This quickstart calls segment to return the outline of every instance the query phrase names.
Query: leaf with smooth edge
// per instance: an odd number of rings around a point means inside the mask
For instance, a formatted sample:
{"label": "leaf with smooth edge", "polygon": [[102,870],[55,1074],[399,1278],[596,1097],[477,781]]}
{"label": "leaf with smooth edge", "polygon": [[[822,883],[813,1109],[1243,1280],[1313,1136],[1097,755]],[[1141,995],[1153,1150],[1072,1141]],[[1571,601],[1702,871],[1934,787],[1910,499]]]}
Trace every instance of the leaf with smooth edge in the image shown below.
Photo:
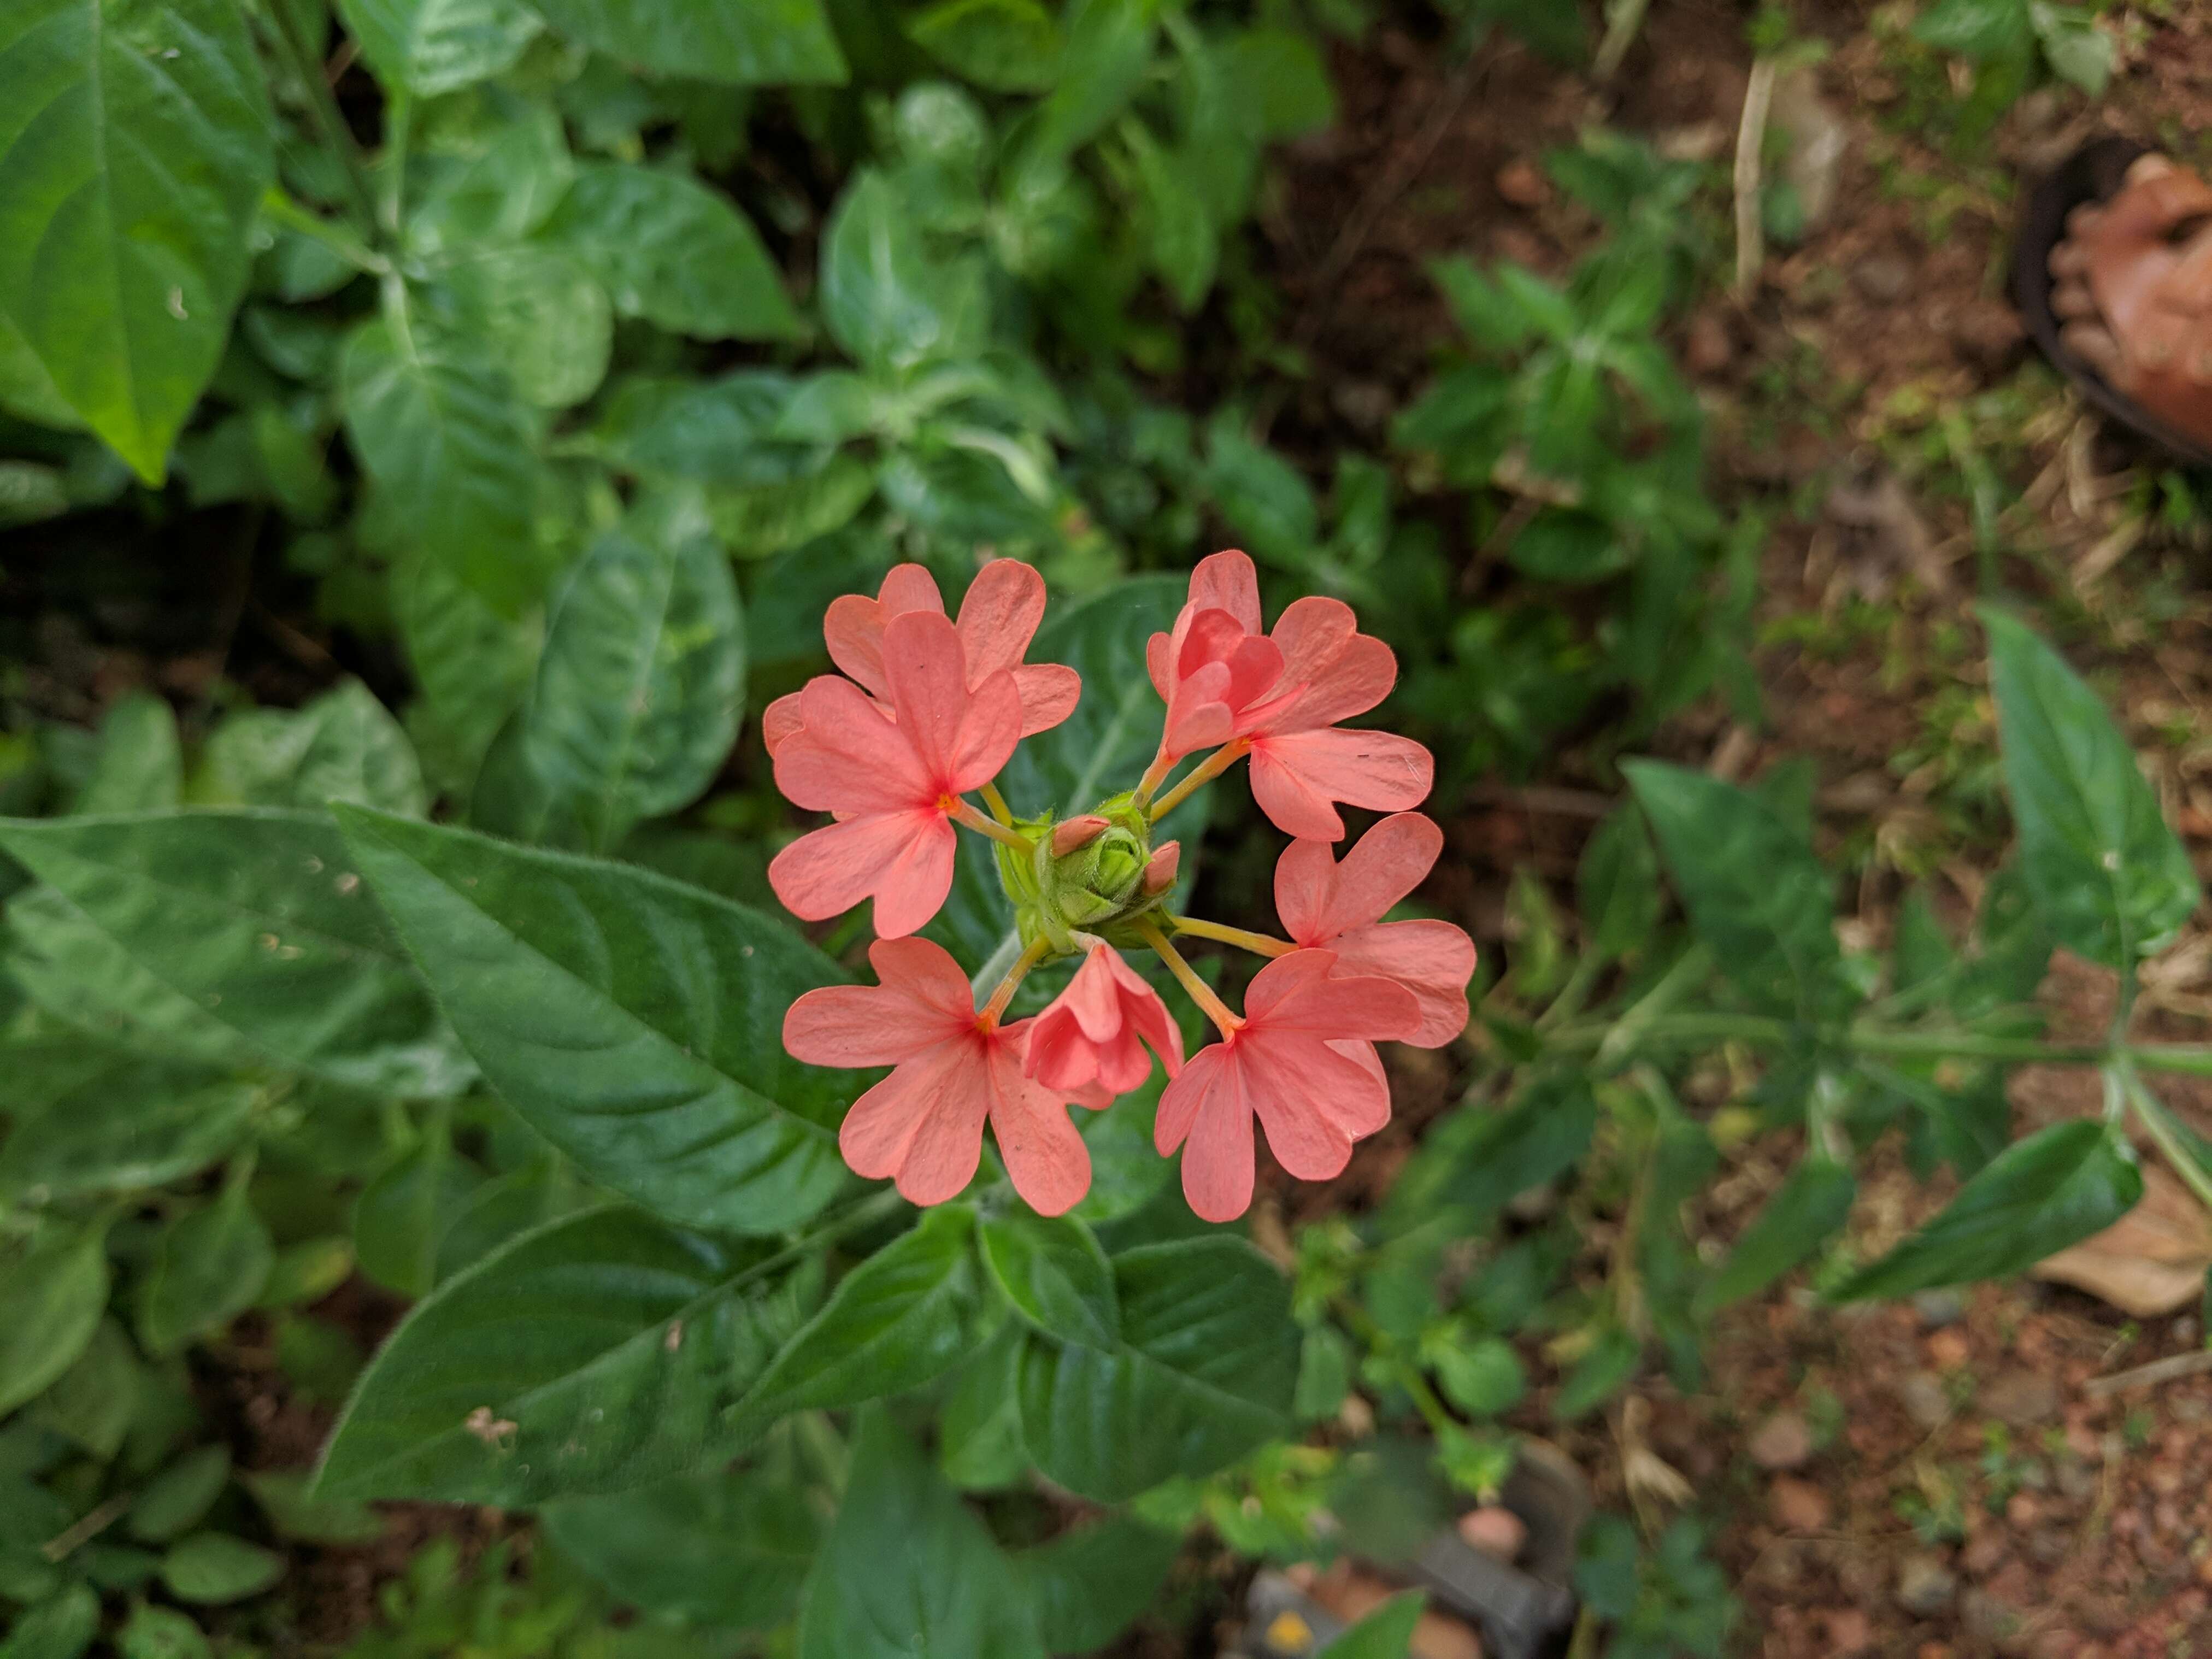
{"label": "leaf with smooth edge", "polygon": [[462,351],[480,351],[523,401],[543,410],[561,410],[580,404],[597,390],[607,374],[612,348],[613,308],[609,296],[592,272],[566,250],[534,243],[472,249],[445,266],[424,304],[439,307],[436,326],[424,325],[426,337],[434,342],[460,341]]}
{"label": "leaf with smooth edge", "polygon": [[544,25],[520,0],[337,0],[339,14],[374,72],[386,88],[428,98],[454,91],[510,69]]}
{"label": "leaf with smooth edge", "polygon": [[1411,1641],[1426,1603],[1421,1592],[1409,1591],[1393,1598],[1344,1632],[1321,1650],[1318,1659],[1407,1659]]}
{"label": "leaf with smooth edge", "polygon": [[822,0],[744,0],[738,5],[718,0],[532,0],[537,10],[559,31],[625,64],[665,74],[738,84],[844,84],[848,68]]}
{"label": "leaf with smooth edge", "polygon": [[1855,1276],[1833,1294],[1837,1302],[1899,1297],[1923,1289],[2010,1275],[2118,1222],[2142,1197],[2142,1173],[2117,1134],[2095,1120],[2073,1120],[2054,1124],[2012,1145],[1979,1171],[1936,1217],[1886,1257]]}
{"label": "leaf with smooth edge", "polygon": [[775,1358],[733,1414],[734,1422],[750,1425],[800,1409],[836,1409],[909,1391],[945,1375],[984,1342],[988,1311],[972,1248],[973,1217],[964,1206],[951,1206],[927,1212],[914,1229],[865,1259],[842,1280],[826,1304]]}
{"label": "leaf with smooth edge", "polygon": [[455,1154],[442,1126],[422,1136],[417,1144],[371,1179],[356,1199],[351,1222],[361,1272],[370,1280],[409,1298],[420,1298],[437,1280],[436,1264],[444,1233],[453,1225],[482,1182],[478,1171]]}
{"label": "leaf with smooth edge", "polygon": [[0,1257],[0,1416],[36,1396],[70,1368],[91,1340],[106,1307],[110,1279],[102,1227],[44,1239],[35,1248]]}
{"label": "leaf with smooth edge", "polygon": [[1020,1315],[1045,1335],[1100,1348],[1110,1347],[1118,1338],[1120,1320],[1111,1267],[1087,1224],[1067,1217],[1047,1218],[1023,1209],[985,1218],[979,1230],[983,1257],[999,1284]]}
{"label": "leaf with smooth edge", "polygon": [[349,678],[295,710],[255,709],[232,715],[216,728],[204,748],[193,798],[208,803],[319,808],[337,799],[420,817],[427,811],[428,798],[414,748],[398,723],[362,682]]}
{"label": "leaf with smooth edge", "polygon": [[243,1182],[232,1181],[214,1202],[169,1223],[163,1230],[138,1294],[138,1328],[141,1345],[154,1356],[174,1352],[192,1339],[220,1326],[253,1304],[268,1277],[274,1259],[274,1244],[267,1226],[251,1206]]}
{"label": "leaf with smooth edge", "polygon": [[1039,0],[937,0],[905,22],[906,33],[939,61],[975,84],[1002,92],[1042,92],[1050,88],[1060,69],[1064,46],[1058,24]]}
{"label": "leaf with smooth edge", "polygon": [[252,1084],[234,1079],[216,1080],[199,1069],[116,1055],[88,1080],[66,1091],[35,1115],[19,1122],[0,1149],[0,1195],[47,1203],[99,1192],[157,1186],[192,1174],[224,1157],[245,1133],[258,1094]]}
{"label": "leaf with smooth edge", "polygon": [[874,1408],[861,1418],[844,1496],[805,1595],[799,1626],[797,1659],[1046,1659],[1031,1608],[990,1533],[881,1408]]}
{"label": "leaf with smooth edge", "polygon": [[1844,1225],[1856,1194],[1856,1177],[1850,1165],[1814,1152],[1802,1158],[1741,1236],[1726,1261],[1697,1296],[1700,1312],[1716,1311],[1756,1293],[1808,1259]]}
{"label": "leaf with smooth edge", "polygon": [[172,809],[179,805],[182,773],[181,747],[174,714],[165,700],[147,692],[127,694],[111,707],[101,722],[100,743],[92,773],[71,808],[76,816]]}
{"label": "leaf with smooth edge", "polygon": [[339,366],[339,399],[348,435],[363,467],[419,538],[424,550],[502,615],[514,615],[538,592],[541,578],[532,515],[538,483],[538,417],[501,372],[449,341],[437,356],[416,348],[383,320],[366,322],[349,340]]}
{"label": "leaf with smooth edge", "polygon": [[658,1617],[729,1628],[775,1626],[793,1610],[821,1540],[823,1524],[803,1492],[771,1484],[762,1471],[715,1471],[677,1478],[618,1494],[565,1499],[544,1507],[538,1522],[556,1545],[620,1600]]}
{"label": "leaf with smooth edge", "polygon": [[1834,1013],[1851,999],[1833,928],[1833,883],[1808,846],[1773,807],[1750,792],[1703,774],[1658,763],[1638,760],[1622,766],[1652,827],[1696,931],[1731,979],[1756,1004],[1809,1018]]}
{"label": "leaf with smooth edge", "polygon": [[573,185],[540,235],[568,249],[604,283],[617,310],[673,331],[702,338],[787,339],[799,337],[803,327],[776,268],[750,220],[722,194],[684,173],[626,163],[593,162],[580,165]]}
{"label": "leaf with smooth edge", "polygon": [[2123,972],[2169,940],[2197,904],[2202,891],[2187,850],[2166,823],[2131,750],[2096,696],[2053,650],[2021,622],[1986,606],[1980,612],[1990,641],[1991,682],[1999,718],[2001,756],[2020,836],[2019,868],[2051,933],[2067,948]]}
{"label": "leaf with smooth edge", "polygon": [[150,484],[162,481],[169,447],[218,363],[249,271],[247,234],[273,169],[271,129],[262,73],[243,12],[227,0],[12,0],[0,13],[0,313],[36,356],[62,397]]}
{"label": "leaf with smooth edge", "polygon": [[569,1494],[621,1490],[692,1467],[726,1439],[718,1419],[768,1361],[787,1316],[775,1311],[774,1285],[739,1286],[733,1281],[767,1254],[763,1246],[735,1251],[623,1205],[580,1212],[530,1232],[443,1284],[416,1306],[363,1372],[324,1454],[316,1490],[328,1495],[416,1498],[520,1505]]}
{"label": "leaf with smooth edge", "polygon": [[526,1120],[595,1179],[678,1222],[744,1233],[775,1233],[803,1223],[848,1182],[832,1128],[866,1079],[803,1066],[784,1054],[781,1036],[784,1011],[804,991],[844,981],[834,964],[780,922],[631,866],[527,849],[472,834],[343,806],[335,809],[360,865],[488,1080]]}
{"label": "leaf with smooth edge", "polygon": [[171,1547],[161,1564],[161,1580],[179,1600],[201,1604],[222,1604],[245,1599],[267,1589],[283,1576],[285,1565],[283,1556],[223,1533],[203,1532],[188,1535]]}
{"label": "leaf with smooth edge", "polygon": [[1180,1537],[1134,1516],[1124,1515],[1077,1527],[1042,1545],[1012,1554],[1011,1563],[1036,1610],[1042,1638],[1053,1653],[1086,1653],[1106,1645],[1155,1603],[1159,1590],[1182,1547]]}
{"label": "leaf with smooth edge", "polygon": [[839,345],[871,368],[902,368],[971,351],[982,346],[989,319],[981,267],[972,261],[941,257],[933,252],[889,176],[872,167],[857,172],[839,199],[823,231],[819,301],[825,326]]}
{"label": "leaf with smooth edge", "polygon": [[1267,1259],[1239,1239],[1211,1237],[1130,1249],[1113,1259],[1123,1338],[1109,1350],[1032,1338],[1023,1357],[1020,1380],[1024,1436],[1039,1468],[1059,1484],[1099,1502],[1120,1502],[1176,1475],[1201,1478],[1286,1431],[1297,1368],[1297,1328],[1291,1318],[1288,1286]]}
{"label": "leaf with smooth edge", "polygon": [[426,1097],[458,1093],[472,1074],[371,899],[337,830],[323,814],[251,809],[46,821],[0,820],[0,845],[73,906],[93,944],[125,959],[145,1000],[129,1011],[139,1027],[176,1037],[187,1052],[219,1060],[243,1049],[270,1062],[365,1089]]}
{"label": "leaf with smooth edge", "polygon": [[736,738],[744,690],[744,636],[735,584],[726,558],[704,538],[655,537],[611,530],[596,542],[567,579],[556,601],[522,730],[523,760],[554,797],[556,812],[574,814],[597,850],[610,848],[639,820],[670,814],[690,804],[711,783]]}

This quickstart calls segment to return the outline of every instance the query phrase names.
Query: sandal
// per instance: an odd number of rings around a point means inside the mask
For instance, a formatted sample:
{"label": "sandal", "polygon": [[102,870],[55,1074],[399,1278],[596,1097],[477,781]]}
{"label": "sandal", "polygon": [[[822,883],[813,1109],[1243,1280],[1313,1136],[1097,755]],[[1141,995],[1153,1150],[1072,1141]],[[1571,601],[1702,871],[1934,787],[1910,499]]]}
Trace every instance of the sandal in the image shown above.
{"label": "sandal", "polygon": [[2212,469],[2212,187],[2197,174],[2130,141],[2110,137],[2089,143],[2039,183],[2029,198],[2015,250],[2014,292],[2027,326],[2045,355],[2088,399],[2132,430],[2190,465]]}

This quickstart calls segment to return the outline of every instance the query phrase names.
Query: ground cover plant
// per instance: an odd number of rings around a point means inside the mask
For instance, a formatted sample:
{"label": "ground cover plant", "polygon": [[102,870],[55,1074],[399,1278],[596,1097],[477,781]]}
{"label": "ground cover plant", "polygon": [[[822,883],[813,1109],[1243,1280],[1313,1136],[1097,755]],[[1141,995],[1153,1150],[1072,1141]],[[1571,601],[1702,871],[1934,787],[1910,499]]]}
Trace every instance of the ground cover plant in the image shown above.
{"label": "ground cover plant", "polygon": [[[1253,1573],[1275,1567],[1352,1620],[1340,1659],[1472,1639],[1391,1588],[1390,1564],[1500,1501],[1526,1459],[1577,1465],[1599,1500],[1575,1542],[1576,1654],[2133,1650],[2203,1632],[2190,1423],[2127,1392],[2197,1375],[2212,1223],[2203,966],[2199,486],[2096,437],[1988,318],[2010,168],[2091,112],[2157,133],[2212,35],[2159,5],[1708,9],[1291,0],[789,0],[775,7],[502,0],[27,0],[0,30],[0,1654],[1142,1655],[1232,1651]],[[1846,210],[1804,161],[1847,127]],[[1760,76],[1775,108],[1731,173],[1727,148]]]}

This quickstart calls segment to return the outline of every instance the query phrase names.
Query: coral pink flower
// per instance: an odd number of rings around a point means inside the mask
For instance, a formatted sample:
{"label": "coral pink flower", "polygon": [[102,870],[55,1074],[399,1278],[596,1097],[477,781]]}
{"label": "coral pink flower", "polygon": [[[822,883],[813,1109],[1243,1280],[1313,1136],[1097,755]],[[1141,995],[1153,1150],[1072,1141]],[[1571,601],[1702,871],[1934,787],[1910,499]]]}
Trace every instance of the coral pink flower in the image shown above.
{"label": "coral pink flower", "polygon": [[[1022,660],[1045,611],[1046,592],[1042,576],[1027,563],[1009,557],[986,563],[963,599],[957,626],[964,652],[970,690],[1000,669],[1012,672],[1022,703],[1022,737],[1050,729],[1066,720],[1079,702],[1080,681],[1074,670],[1055,665],[1027,665]],[[905,562],[888,573],[875,599],[848,594],[832,602],[824,620],[825,641],[836,665],[877,698],[892,700],[883,654],[886,628],[894,617],[915,611],[946,614],[939,590],[926,567]],[[763,715],[763,737],[772,757],[803,722],[799,693],[773,702]]]}
{"label": "coral pink flower", "polygon": [[969,688],[965,653],[953,624],[940,614],[921,611],[896,616],[884,628],[882,685],[900,716],[895,722],[856,685],[834,676],[817,677],[801,693],[802,727],[785,738],[774,758],[777,785],[794,805],[836,815],[842,822],[806,835],[776,855],[768,872],[776,895],[792,912],[807,920],[826,920],[873,896],[875,932],[886,939],[911,933],[934,916],[950,890],[957,836],[949,817],[961,795],[994,779],[1020,738],[1021,706],[1013,676],[1001,668]]}
{"label": "coral pink flower", "polygon": [[1328,949],[1337,954],[1340,974],[1378,975],[1394,981],[1413,994],[1421,1012],[1419,1030],[1404,1040],[1420,1047],[1440,1047],[1464,1031],[1470,1016],[1467,989],[1476,963],[1476,949],[1463,929],[1433,919],[1386,922],[1380,919],[1424,880],[1443,847],[1443,832],[1425,816],[1408,811],[1376,823],[1338,863],[1329,842],[1298,840],[1281,854],[1275,874],[1275,903],[1288,934],[1300,947]]}
{"label": "coral pink flower", "polygon": [[1106,1099],[1135,1090],[1149,1078],[1152,1062],[1143,1044],[1158,1054],[1171,1079],[1181,1071],[1184,1059],[1180,1032],[1156,991],[1110,946],[1097,943],[1060,995],[1034,1020],[1029,1050],[1029,1074],[1054,1089],[1092,1098],[1102,1093]]}
{"label": "coral pink flower", "polygon": [[1339,729],[1336,723],[1377,706],[1395,684],[1395,659],[1382,641],[1360,634],[1352,609],[1335,599],[1307,597],[1289,605],[1264,639],[1255,568],[1242,551],[1211,555],[1194,570],[1189,599],[1171,634],[1153,635],[1147,644],[1147,670],[1169,709],[1161,751],[1167,759],[1238,739],[1249,748],[1254,798],[1279,828],[1296,836],[1335,841],[1346,833],[1334,805],[1339,802],[1385,811],[1412,808],[1425,798],[1433,780],[1432,758],[1421,744],[1389,732]]}
{"label": "coral pink flower", "polygon": [[1389,1121],[1390,1096],[1371,1042],[1404,1037],[1419,1029],[1421,1012],[1412,994],[1388,979],[1334,975],[1338,957],[1329,951],[1300,951],[1273,959],[1252,980],[1242,1025],[1222,1041],[1197,1051],[1163,1094],[1156,1122],[1155,1142],[1163,1155],[1183,1146],[1182,1183],[1193,1211],[1209,1222],[1232,1220],[1249,1206],[1255,1180],[1254,1116],[1257,1115],[1278,1162],[1298,1180],[1322,1180],[1342,1172],[1354,1141],[1381,1128]]}
{"label": "coral pink flower", "polygon": [[969,982],[949,952],[927,939],[878,940],[869,950],[879,985],[828,987],[805,994],[787,1012],[783,1036],[787,1052],[808,1064],[845,1067],[894,1066],[893,1073],[856,1100],[840,1129],[840,1148],[849,1167],[866,1179],[893,1177],[901,1194],[919,1206],[945,1202],[966,1189],[979,1165],[984,1121],[989,1120],[1011,1179],[1020,1196],[1042,1215],[1060,1215],[1086,1194],[1091,1176],[1088,1148],[1067,1116],[1066,1096],[1028,1078],[1024,1069],[1033,1020],[999,1027],[978,1017]]}

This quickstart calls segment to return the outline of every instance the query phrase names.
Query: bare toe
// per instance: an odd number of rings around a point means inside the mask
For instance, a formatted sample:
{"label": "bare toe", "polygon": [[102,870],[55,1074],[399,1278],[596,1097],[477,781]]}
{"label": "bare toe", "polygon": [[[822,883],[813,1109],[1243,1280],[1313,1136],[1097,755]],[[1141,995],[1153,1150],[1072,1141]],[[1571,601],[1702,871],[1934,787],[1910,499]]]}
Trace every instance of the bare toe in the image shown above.
{"label": "bare toe", "polygon": [[2098,308],[2091,290],[2085,280],[2074,279],[2059,283],[2051,294],[2052,312],[2063,319],[2092,319],[2098,315]]}
{"label": "bare toe", "polygon": [[2079,240],[2093,234],[2103,220],[2106,210],[2100,204],[2086,203],[2073,210],[2067,216],[2067,228],[2070,238]]}
{"label": "bare toe", "polygon": [[2075,357],[2109,378],[2122,366],[2122,356],[2116,340],[2100,322],[2077,321],[2067,324],[2059,335],[2062,345]]}
{"label": "bare toe", "polygon": [[2165,155],[2154,152],[2139,156],[2127,169],[2124,180],[2130,186],[2148,184],[2176,171],[2173,162]]}
{"label": "bare toe", "polygon": [[2051,250],[2047,261],[2048,272],[2055,278],[2061,280],[2086,275],[2091,264],[2088,251],[2078,243],[2069,240],[2060,242]]}

